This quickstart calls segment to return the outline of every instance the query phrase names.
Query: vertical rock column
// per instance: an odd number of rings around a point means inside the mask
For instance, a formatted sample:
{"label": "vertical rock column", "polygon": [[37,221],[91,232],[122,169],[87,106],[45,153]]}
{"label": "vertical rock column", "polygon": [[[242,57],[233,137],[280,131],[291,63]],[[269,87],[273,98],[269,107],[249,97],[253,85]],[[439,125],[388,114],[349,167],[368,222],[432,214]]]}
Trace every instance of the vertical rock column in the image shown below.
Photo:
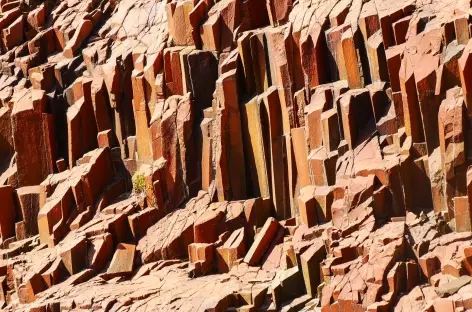
{"label": "vertical rock column", "polygon": [[220,76],[216,83],[216,92],[218,105],[216,118],[219,136],[217,144],[220,148],[217,151],[217,166],[216,170],[217,180],[218,198],[221,200],[234,199],[244,199],[246,196],[246,167],[242,132],[241,115],[239,107],[238,86],[237,81],[236,70],[232,70]]}
{"label": "vertical rock column", "polygon": [[25,91],[14,101],[12,116],[12,133],[16,156],[18,175],[18,182],[19,186],[39,185],[47,176],[54,171],[55,151],[53,125],[52,116],[45,113],[46,107],[46,95],[44,91],[40,90]]}

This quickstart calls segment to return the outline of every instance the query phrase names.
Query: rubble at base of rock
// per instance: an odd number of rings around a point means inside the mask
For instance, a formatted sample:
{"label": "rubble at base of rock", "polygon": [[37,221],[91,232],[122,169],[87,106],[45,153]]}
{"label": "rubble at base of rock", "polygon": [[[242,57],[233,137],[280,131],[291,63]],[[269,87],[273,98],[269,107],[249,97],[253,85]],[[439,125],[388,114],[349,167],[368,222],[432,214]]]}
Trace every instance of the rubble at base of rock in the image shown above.
{"label": "rubble at base of rock", "polygon": [[472,5],[471,1],[293,0],[103,0],[0,0],[0,308],[4,311],[198,311],[437,312],[472,312]]}

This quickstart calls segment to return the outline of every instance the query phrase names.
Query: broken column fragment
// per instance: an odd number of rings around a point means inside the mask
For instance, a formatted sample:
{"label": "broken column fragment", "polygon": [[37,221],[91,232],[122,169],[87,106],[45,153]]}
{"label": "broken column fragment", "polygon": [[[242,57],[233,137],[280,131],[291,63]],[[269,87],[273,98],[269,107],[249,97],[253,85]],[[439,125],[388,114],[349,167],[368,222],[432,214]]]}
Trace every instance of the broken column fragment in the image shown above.
{"label": "broken column fragment", "polygon": [[371,130],[367,127],[371,126],[374,117],[370,100],[369,92],[364,89],[363,90],[349,91],[341,97],[339,104],[340,105],[339,110],[341,113],[344,131],[344,137],[346,140],[350,149],[353,149],[359,143],[357,142],[363,134],[368,134]]}

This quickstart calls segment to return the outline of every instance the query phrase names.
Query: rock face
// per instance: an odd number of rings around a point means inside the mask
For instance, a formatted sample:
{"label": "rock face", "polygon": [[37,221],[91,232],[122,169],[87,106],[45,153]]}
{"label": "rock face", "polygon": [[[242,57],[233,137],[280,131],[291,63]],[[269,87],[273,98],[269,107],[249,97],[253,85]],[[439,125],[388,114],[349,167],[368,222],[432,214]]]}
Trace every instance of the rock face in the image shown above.
{"label": "rock face", "polygon": [[0,0],[0,308],[4,311],[358,311],[408,311],[455,312],[472,310],[472,4],[468,1],[352,0],[120,0]]}

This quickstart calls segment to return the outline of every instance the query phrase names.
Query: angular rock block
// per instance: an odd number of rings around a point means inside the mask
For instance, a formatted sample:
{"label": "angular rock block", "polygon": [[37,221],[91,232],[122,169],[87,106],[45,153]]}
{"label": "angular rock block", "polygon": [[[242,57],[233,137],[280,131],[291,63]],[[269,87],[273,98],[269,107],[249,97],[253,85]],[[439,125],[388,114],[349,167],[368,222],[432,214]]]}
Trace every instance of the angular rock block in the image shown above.
{"label": "angular rock block", "polygon": [[303,285],[303,278],[302,274],[297,266],[292,268],[285,271],[281,271],[271,284],[272,294],[272,299],[276,307],[280,308],[283,302],[299,297],[305,293],[305,288],[301,285]]}
{"label": "angular rock block", "polygon": [[[45,113],[46,97],[44,90],[32,90],[19,94],[19,100],[15,105],[12,112],[12,133],[16,154],[16,164],[18,172],[18,183],[22,186],[26,186],[39,185],[54,169],[55,152],[54,143],[55,139],[53,130],[54,124],[52,116]],[[31,136],[34,132],[38,136]]]}
{"label": "angular rock block", "polygon": [[73,58],[77,51],[85,40],[89,36],[93,29],[93,24],[91,20],[85,19],[80,22],[73,36],[67,43],[64,49],[64,56],[69,58]]}
{"label": "angular rock block", "polygon": [[220,226],[220,222],[222,222],[224,217],[224,212],[220,210],[213,211],[208,211],[204,213],[195,221],[194,228],[194,239],[195,243],[215,243],[218,239],[218,229]]}
{"label": "angular rock block", "polygon": [[[219,197],[223,199],[224,193],[230,192],[231,196],[227,199],[243,199],[246,195],[246,185],[245,176],[246,172],[243,145],[243,134],[242,129],[240,108],[238,103],[239,99],[237,92],[238,87],[235,70],[232,70],[220,76],[216,83],[216,93],[218,102],[222,109],[218,119],[221,130],[221,142],[222,150],[227,154],[226,158],[226,166],[223,167],[224,163],[220,157],[222,163],[222,167],[218,166],[217,177],[221,177],[218,185]],[[228,176],[229,185],[225,185],[223,177]]]}
{"label": "angular rock block", "polygon": [[106,272],[107,277],[128,276],[133,273],[135,253],[136,251],[136,246],[131,244],[119,243],[117,246],[109,267]]}
{"label": "angular rock block", "polygon": [[438,117],[439,131],[439,140],[442,158],[443,167],[443,171],[447,180],[450,180],[454,175],[455,168],[460,166],[465,163],[466,154],[464,141],[467,141],[467,133],[465,132],[466,122],[466,116],[465,107],[463,99],[460,95],[460,89],[458,88],[447,90],[446,98],[441,104]]}
{"label": "angular rock block", "polygon": [[29,186],[29,187],[16,188],[16,194],[18,198],[18,202],[21,210],[22,219],[24,223],[25,231],[25,235],[30,236],[38,234],[38,228],[37,217],[40,210],[40,186]]}
{"label": "angular rock block", "polygon": [[271,87],[266,92],[261,95],[263,103],[261,107],[261,118],[269,123],[269,131],[264,134],[264,141],[271,155],[267,157],[270,164],[270,175],[271,199],[278,218],[282,219],[291,214],[289,208],[290,201],[287,188],[288,184],[288,178],[286,170],[287,166],[287,162],[284,158],[284,143],[282,117],[279,94],[275,87]]}
{"label": "angular rock block", "polygon": [[322,113],[321,115],[322,133],[323,145],[329,152],[336,151],[340,143],[341,138],[339,131],[339,120],[338,115],[336,109],[332,108]]}
{"label": "angular rock block", "polygon": [[334,185],[336,181],[336,163],[338,159],[338,151],[336,150],[328,153],[324,147],[318,148],[320,149],[312,150],[308,156],[309,168],[311,172],[313,184],[317,186],[323,186]]}
{"label": "angular rock block", "polygon": [[315,186],[308,186],[303,188],[300,192],[301,194],[298,199],[298,205],[300,213],[300,222],[308,226],[308,227],[312,227],[318,224],[314,194],[315,190]]}
{"label": "angular rock block", "polygon": [[153,207],[149,207],[145,209],[128,217],[128,221],[129,221],[132,234],[136,239],[141,237],[145,235],[148,228],[156,222],[159,218],[161,214],[157,208]]}
{"label": "angular rock block", "polygon": [[274,218],[268,218],[261,230],[257,235],[253,243],[244,258],[244,262],[248,263],[250,265],[256,265],[259,263],[279,228],[279,224]]}
{"label": "angular rock block", "polygon": [[339,105],[341,113],[344,132],[344,137],[346,140],[350,149],[353,149],[359,143],[357,142],[361,137],[363,131],[367,133],[370,132],[369,125],[372,122],[374,117],[369,94],[369,93],[366,89],[350,91],[341,97]]}
{"label": "angular rock block", "polygon": [[112,258],[114,250],[112,234],[107,234],[95,237],[92,240],[88,245],[87,256],[87,266],[92,269],[98,272],[104,269],[109,260]]}
{"label": "angular rock block", "polygon": [[318,242],[309,247],[300,257],[303,276],[307,292],[311,297],[316,297],[318,291],[318,287],[322,281],[321,279],[320,268],[321,264],[325,258],[327,253],[324,245],[319,240]]}
{"label": "angular rock block", "polygon": [[246,141],[251,143],[251,147],[245,150],[249,171],[251,178],[252,192],[253,196],[259,196],[263,198],[267,198],[270,196],[270,192],[267,160],[265,156],[265,144],[262,129],[260,110],[261,104],[259,98],[254,98],[245,105],[242,113],[243,125],[243,131]]}
{"label": "angular rock block", "polygon": [[77,273],[86,268],[87,260],[87,241],[85,237],[78,237],[66,242],[60,246],[60,256],[65,267],[71,276]]}
{"label": "angular rock block", "polygon": [[201,276],[209,274],[214,269],[215,259],[215,247],[213,244],[203,243],[193,243],[188,246],[189,258],[190,264],[189,273],[193,276]]}
{"label": "angular rock block", "polygon": [[15,227],[16,213],[14,205],[13,196],[13,188],[8,185],[6,186],[0,186],[0,201],[2,204],[2,209],[0,215],[0,231],[2,242],[4,242],[9,238],[15,236]]}
{"label": "angular rock block", "polygon": [[229,272],[232,268],[238,264],[237,260],[243,258],[246,253],[246,242],[245,229],[241,228],[233,232],[226,241],[221,247],[216,248],[216,258],[217,268],[219,273],[225,273]]}
{"label": "angular rock block", "polygon": [[51,287],[54,285],[58,284],[68,277],[70,273],[67,270],[65,266],[61,257],[58,257],[53,263],[47,271],[41,274],[41,275],[44,280],[47,287]]}
{"label": "angular rock block", "polygon": [[194,7],[193,1],[189,1],[179,2],[175,1],[167,4],[166,8],[168,25],[170,34],[177,45],[190,45],[193,43],[192,34],[192,28],[190,23],[189,14]]}
{"label": "angular rock block", "polygon": [[293,145],[294,155],[298,176],[300,187],[306,187],[312,184],[310,173],[309,175],[309,165],[307,157],[308,157],[308,151],[305,133],[305,127],[301,128],[295,128],[291,130],[291,133]]}
{"label": "angular rock block", "polygon": [[50,236],[53,232],[53,228],[57,224],[61,222],[65,222],[62,216],[68,216],[73,206],[73,195],[71,189],[67,185],[63,185],[58,186],[54,192],[48,200],[40,210],[37,218],[39,235],[41,243],[46,244],[48,243]]}

